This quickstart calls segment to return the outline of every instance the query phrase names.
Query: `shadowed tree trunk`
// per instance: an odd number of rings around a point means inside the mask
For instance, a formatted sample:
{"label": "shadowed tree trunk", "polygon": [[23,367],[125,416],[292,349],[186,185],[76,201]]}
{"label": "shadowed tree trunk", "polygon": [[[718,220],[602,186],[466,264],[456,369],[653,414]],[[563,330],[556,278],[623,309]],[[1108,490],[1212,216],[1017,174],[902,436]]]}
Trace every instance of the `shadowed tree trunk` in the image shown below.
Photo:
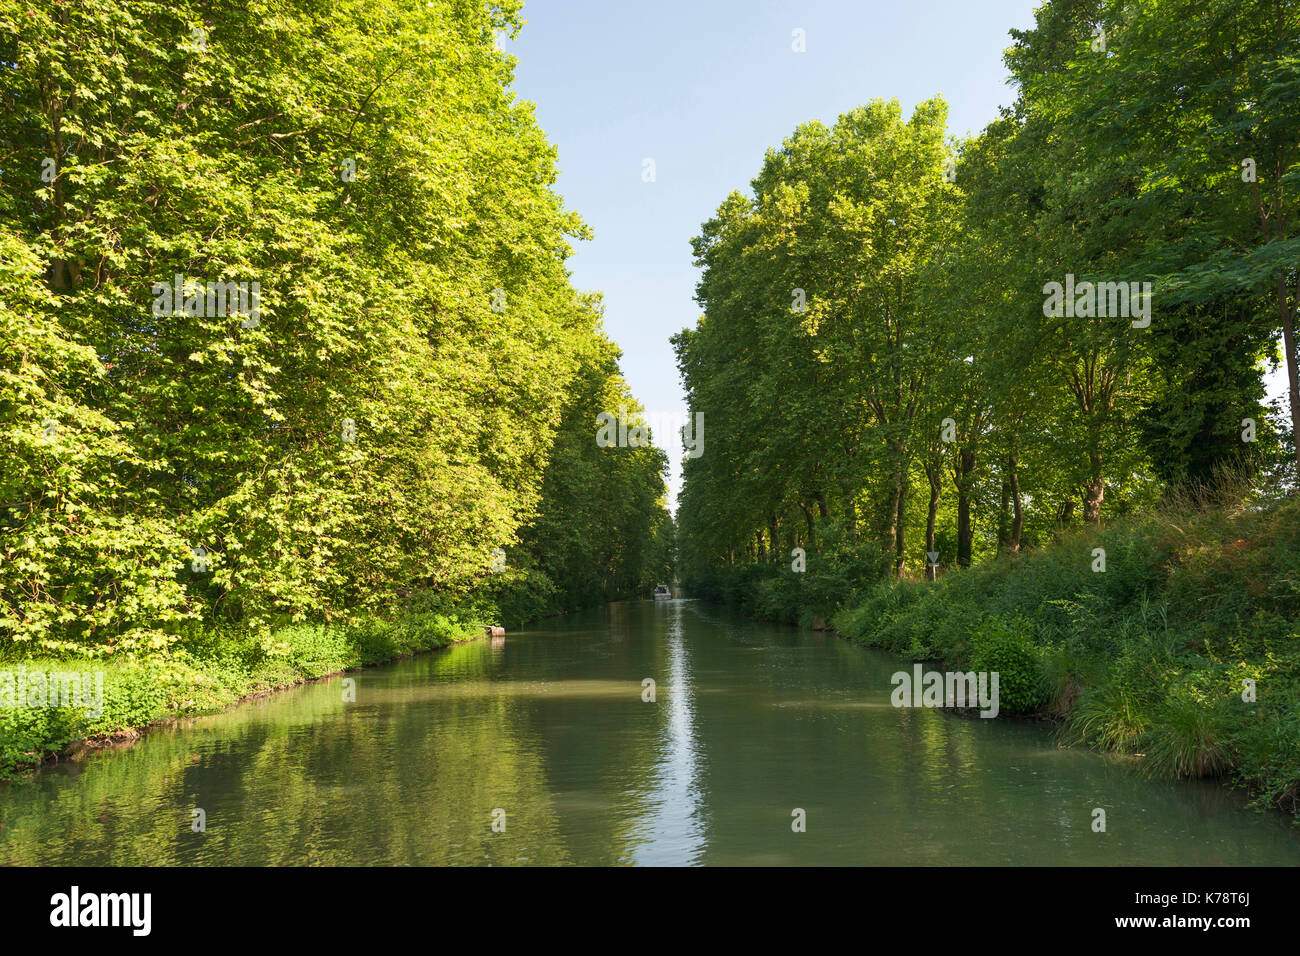
{"label": "shadowed tree trunk", "polygon": [[895,550],[894,573],[895,578],[902,577],[905,565],[905,509],[908,484],[905,478],[900,485],[897,497],[897,507],[895,525]]}
{"label": "shadowed tree trunk", "polygon": [[1018,456],[1013,452],[1008,458],[1008,474],[1013,510],[1013,518],[1009,543],[1009,550],[1013,553],[1018,553],[1020,549],[1024,518],[1023,501],[1018,474]]}
{"label": "shadowed tree trunk", "polygon": [[1056,523],[1059,529],[1063,530],[1068,524],[1072,518],[1075,507],[1075,501],[1071,498],[1062,503],[1058,511]]}
{"label": "shadowed tree trunk", "polygon": [[1099,522],[1105,487],[1102,450],[1102,437],[1112,410],[1117,382],[1117,369],[1104,365],[1101,353],[1094,352],[1077,368],[1071,370],[1071,385],[1086,423],[1089,471],[1084,487],[1083,499],[1084,519],[1089,522]]}
{"label": "shadowed tree trunk", "polygon": [[1105,478],[1101,471],[1100,455],[1092,454],[1090,458],[1090,474],[1084,485],[1083,502],[1083,515],[1086,522],[1095,523],[1100,521],[1100,515],[1105,493]]}
{"label": "shadowed tree trunk", "polygon": [[943,467],[941,446],[936,446],[927,452],[923,460],[923,467],[926,474],[929,492],[925,538],[927,577],[931,580],[937,580],[937,566],[929,562],[929,555],[935,551],[935,535],[938,507],[940,501]]}
{"label": "shadowed tree trunk", "polygon": [[956,564],[962,568],[969,568],[972,560],[973,530],[971,519],[972,490],[974,474],[976,467],[976,455],[972,448],[965,446],[958,453],[958,467],[956,484],[958,492],[958,534]]}
{"label": "shadowed tree trunk", "polygon": [[1001,482],[1001,492],[998,516],[997,535],[997,546],[999,553],[1007,551],[1010,535],[1010,518],[1009,514],[1010,502],[1010,485],[1005,472]]}
{"label": "shadowed tree trunk", "polygon": [[906,444],[901,441],[891,441],[887,447],[892,464],[889,493],[881,513],[880,538],[885,554],[891,556],[892,572],[895,578],[901,574],[903,565],[903,526],[905,518],[906,486]]}
{"label": "shadowed tree trunk", "polygon": [[842,483],[842,487],[845,505],[845,525],[849,540],[854,541],[858,540],[857,519],[857,506],[850,482],[846,479]]}

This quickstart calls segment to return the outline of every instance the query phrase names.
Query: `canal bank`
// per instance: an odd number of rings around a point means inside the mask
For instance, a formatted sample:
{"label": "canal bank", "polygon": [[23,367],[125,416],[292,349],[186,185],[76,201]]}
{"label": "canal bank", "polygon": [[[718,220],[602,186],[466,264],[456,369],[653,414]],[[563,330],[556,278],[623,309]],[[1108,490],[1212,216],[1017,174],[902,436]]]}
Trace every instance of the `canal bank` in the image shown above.
{"label": "canal bank", "polygon": [[[941,710],[893,707],[889,699],[900,658],[822,634],[770,625],[700,601],[628,601],[543,622],[497,640],[476,640],[356,673],[355,701],[345,701],[340,677],[298,687],[152,733],[132,747],[46,767],[26,782],[0,792],[0,859],[8,863],[302,864],[985,864],[1222,865],[1300,863],[1300,838],[1282,814],[1250,812],[1243,796],[1205,781],[1147,781],[1116,758],[1060,747],[1042,728],[1020,721],[957,719]],[[203,809],[206,830],[191,830],[192,813]],[[1106,830],[1093,830],[1098,808],[1106,812]]]}
{"label": "canal bank", "polygon": [[[202,715],[215,713],[284,689],[473,639],[483,634],[483,615],[479,608],[460,610],[448,607],[436,612],[401,614],[389,620],[371,616],[347,624],[286,626],[263,637],[245,633],[201,634],[182,642],[167,659],[74,661],[35,658],[6,663],[0,667],[0,781],[11,779],[62,756],[73,757],[138,740],[145,733]],[[71,701],[64,691],[71,675],[76,676],[83,692]]]}
{"label": "canal bank", "polygon": [[1056,722],[1064,742],[1133,758],[1143,774],[1166,779],[1216,779],[1248,789],[1259,806],[1274,807],[1300,819],[1300,602],[1293,580],[1300,563],[1300,501],[1285,500],[1268,504],[1180,507],[1075,530],[1028,552],[996,556],[965,570],[941,568],[937,580],[888,580],[863,569],[867,545],[841,551],[831,544],[809,560],[807,573],[792,573],[790,565],[766,563],[723,568],[690,583],[693,591],[765,619],[809,623],[822,614],[836,632],[854,642],[951,671],[1000,673],[1001,715],[1038,715]]}

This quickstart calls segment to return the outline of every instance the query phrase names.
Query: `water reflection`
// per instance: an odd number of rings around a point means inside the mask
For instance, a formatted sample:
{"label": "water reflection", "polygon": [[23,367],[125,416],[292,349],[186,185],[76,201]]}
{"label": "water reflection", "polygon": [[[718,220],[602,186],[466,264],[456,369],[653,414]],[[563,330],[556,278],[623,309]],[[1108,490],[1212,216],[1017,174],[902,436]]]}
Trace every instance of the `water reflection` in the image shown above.
{"label": "water reflection", "polygon": [[[355,674],[356,703],[345,703],[339,678],[307,686],[147,736],[139,745],[49,767],[27,783],[0,789],[0,863],[21,864],[682,864],[1300,864],[1300,835],[1283,814],[1250,812],[1241,795],[1213,783],[1155,783],[1134,774],[1130,763],[1059,747],[1041,726],[890,707],[890,676],[900,662],[830,637],[749,622],[718,608],[678,599],[624,603]],[[1107,810],[1108,832],[1093,833],[1090,814],[1097,806]],[[807,811],[807,832],[791,832],[792,809]],[[641,680],[657,681],[657,703],[643,703]],[[207,813],[207,833],[190,830],[195,808]],[[505,811],[506,831],[492,830],[493,810]]]}
{"label": "water reflection", "polygon": [[666,612],[669,683],[665,700],[666,719],[660,741],[649,815],[639,830],[645,837],[633,856],[636,863],[655,865],[679,865],[699,861],[706,843],[705,831],[700,808],[700,795],[692,699],[694,692],[689,653],[683,638],[682,601],[657,602],[656,609]]}

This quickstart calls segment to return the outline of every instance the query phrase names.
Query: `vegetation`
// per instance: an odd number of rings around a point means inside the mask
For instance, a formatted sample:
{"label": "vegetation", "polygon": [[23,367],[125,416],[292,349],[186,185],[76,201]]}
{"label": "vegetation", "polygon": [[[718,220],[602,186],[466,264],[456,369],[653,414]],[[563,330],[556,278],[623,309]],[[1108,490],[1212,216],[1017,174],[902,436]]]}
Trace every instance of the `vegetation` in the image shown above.
{"label": "vegetation", "polygon": [[[1300,502],[1292,500],[1270,509],[1218,499],[1216,508],[1197,502],[1171,502],[1152,515],[1122,519],[1098,529],[1079,529],[1053,545],[1022,555],[1001,557],[938,581],[883,584],[833,618],[835,628],[852,639],[920,659],[937,659],[961,669],[1000,671],[1001,708],[1008,713],[1042,711],[1062,718],[1066,739],[1144,758],[1139,766],[1156,775],[1211,775],[1230,771],[1268,801],[1300,813]],[[1105,549],[1106,572],[1093,571],[1095,548]]]}
{"label": "vegetation", "polygon": [[[480,623],[489,607],[431,607],[427,601],[397,619],[364,618],[349,624],[295,624],[261,637],[245,631],[199,633],[167,656],[117,656],[95,663],[94,670],[103,674],[102,699],[94,708],[37,706],[0,708],[0,775],[12,775],[46,754],[56,752],[83,738],[122,736],[160,720],[218,711],[245,697],[261,694],[349,669],[374,664],[479,636],[483,633]],[[75,673],[82,665],[64,658],[34,657],[20,662],[27,674]],[[88,680],[79,693],[89,697]]]}
{"label": "vegetation", "polygon": [[[612,598],[666,576],[673,534],[664,501],[664,454],[653,448],[597,448],[593,438],[600,409],[638,406],[618,373],[618,349],[602,334],[600,297],[574,291],[564,262],[588,229],[554,192],[555,151],[510,87],[514,62],[496,43],[521,28],[517,2],[261,0],[244,5],[91,0],[43,6],[0,0],[0,529],[0,669],[48,659],[104,668],[124,690],[94,728],[24,729],[7,720],[0,772],[84,730],[105,731],[449,640],[472,620],[504,624]],[[444,624],[398,624],[431,603],[458,609]]]}
{"label": "vegetation", "polygon": [[[943,100],[922,101],[907,118],[896,102],[875,100],[828,125],[809,121],[768,154],[749,194],[730,194],[695,241],[702,319],[673,339],[692,410],[706,415],[711,454],[687,462],[678,516],[683,580],[698,594],[743,603],[765,616],[808,623],[838,611],[837,627],[853,637],[910,655],[1002,670],[1005,711],[1050,707],[1080,740],[1146,756],[1146,766],[1182,775],[1234,770],[1268,797],[1295,808],[1300,762],[1294,699],[1297,632],[1286,623],[1297,554],[1263,535],[1293,535],[1300,410],[1294,325],[1300,293],[1300,7],[1288,2],[1051,0],[1005,54],[1018,93],[1015,104],[970,140],[948,141]],[[1264,373],[1282,362],[1290,381],[1290,409],[1265,406]],[[1243,711],[1239,678],[1248,675],[1270,691]],[[1105,573],[1094,570],[1093,546],[1106,548]]]}

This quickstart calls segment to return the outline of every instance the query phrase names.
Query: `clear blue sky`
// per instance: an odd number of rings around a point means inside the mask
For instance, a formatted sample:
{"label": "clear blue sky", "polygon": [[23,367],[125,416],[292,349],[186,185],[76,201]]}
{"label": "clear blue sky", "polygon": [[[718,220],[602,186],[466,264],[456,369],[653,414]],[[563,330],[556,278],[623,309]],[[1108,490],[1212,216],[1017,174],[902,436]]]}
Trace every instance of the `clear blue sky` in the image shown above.
{"label": "clear blue sky", "polygon": [[[686,411],[668,336],[698,320],[690,240],[731,189],[746,190],[768,147],[777,146],[799,123],[815,118],[831,124],[839,114],[876,97],[899,99],[907,116],[915,103],[939,93],[948,102],[950,131],[959,136],[977,132],[1015,97],[1000,56],[1009,43],[1008,29],[1032,26],[1034,0],[934,0],[923,2],[860,0],[633,2],[618,0],[533,0],[524,7],[525,28],[506,48],[519,59],[515,85],[520,97],[536,103],[539,122],[559,151],[559,191],[596,233],[570,261],[576,287],[605,293],[607,331],[623,350],[622,367],[633,391],[651,413]],[[792,33],[798,27],[806,33],[806,53],[792,51]],[[643,159],[655,160],[656,182],[642,181]],[[674,460],[670,502],[674,508],[680,465]]]}

